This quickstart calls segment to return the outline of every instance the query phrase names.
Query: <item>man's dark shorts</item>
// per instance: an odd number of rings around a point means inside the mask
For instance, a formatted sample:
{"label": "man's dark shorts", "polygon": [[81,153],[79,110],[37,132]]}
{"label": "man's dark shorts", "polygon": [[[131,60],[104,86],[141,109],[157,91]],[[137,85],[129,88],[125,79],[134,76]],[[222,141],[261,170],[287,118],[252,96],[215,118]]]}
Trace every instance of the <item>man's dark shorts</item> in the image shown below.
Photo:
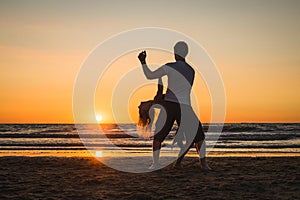
{"label": "man's dark shorts", "polygon": [[200,141],[205,139],[205,137],[201,123],[193,110],[191,106],[174,102],[167,101],[163,101],[161,104],[165,110],[161,110],[157,120],[156,125],[155,131],[154,140],[158,141],[163,142],[164,140],[171,130],[175,121],[176,121],[179,127],[177,134],[184,134],[187,142],[191,143],[194,142],[198,143]]}

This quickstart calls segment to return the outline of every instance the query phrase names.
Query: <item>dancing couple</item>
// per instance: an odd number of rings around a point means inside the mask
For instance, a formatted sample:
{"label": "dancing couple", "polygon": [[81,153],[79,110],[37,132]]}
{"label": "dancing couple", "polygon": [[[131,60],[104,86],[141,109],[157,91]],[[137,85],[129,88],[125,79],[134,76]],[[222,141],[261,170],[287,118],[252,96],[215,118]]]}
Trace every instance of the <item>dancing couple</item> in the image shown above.
{"label": "dancing couple", "polygon": [[[201,168],[205,170],[211,170],[206,161],[206,148],[205,137],[201,122],[196,115],[191,105],[190,95],[194,80],[195,74],[194,70],[186,61],[186,57],[188,53],[188,46],[185,42],[181,41],[175,44],[174,49],[175,62],[165,64],[156,70],[151,71],[147,65],[146,60],[146,51],[141,52],[138,57],[142,65],[143,71],[147,79],[159,79],[159,89],[154,102],[159,98],[159,104],[164,107],[165,112],[160,112],[156,123],[152,146],[153,154],[153,162],[149,169],[155,169],[159,168],[159,156],[162,143],[171,130],[175,120],[178,125],[178,129],[176,134],[176,138],[184,138],[185,136],[186,141],[184,145],[181,142],[181,149],[174,167],[176,168],[180,168],[182,159],[192,146],[195,144],[196,149],[200,159]],[[166,94],[162,95],[161,77],[167,76],[168,80],[168,86]]]}

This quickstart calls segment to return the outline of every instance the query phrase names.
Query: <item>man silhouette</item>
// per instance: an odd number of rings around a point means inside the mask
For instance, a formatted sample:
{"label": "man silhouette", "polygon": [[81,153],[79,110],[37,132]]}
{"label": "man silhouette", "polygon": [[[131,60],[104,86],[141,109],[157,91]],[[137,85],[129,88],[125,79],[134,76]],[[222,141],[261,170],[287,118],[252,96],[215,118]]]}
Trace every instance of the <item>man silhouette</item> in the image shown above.
{"label": "man silhouette", "polygon": [[156,79],[164,76],[168,76],[168,87],[162,105],[166,112],[160,112],[156,124],[155,133],[152,146],[153,154],[153,163],[149,169],[154,169],[159,167],[159,157],[161,146],[161,144],[169,133],[176,119],[176,121],[179,126],[177,134],[181,134],[185,133],[186,143],[185,147],[181,149],[175,167],[179,167],[184,156],[188,151],[194,142],[199,156],[202,169],[210,169],[206,162],[206,145],[204,140],[205,138],[201,123],[191,107],[190,93],[194,80],[195,72],[193,68],[186,62],[185,58],[188,53],[188,45],[182,41],[178,41],[174,47],[174,54],[176,62],[168,63],[153,71],[150,70],[146,63],[146,52],[144,51],[140,53],[138,57],[142,65],[143,71],[147,79]]}

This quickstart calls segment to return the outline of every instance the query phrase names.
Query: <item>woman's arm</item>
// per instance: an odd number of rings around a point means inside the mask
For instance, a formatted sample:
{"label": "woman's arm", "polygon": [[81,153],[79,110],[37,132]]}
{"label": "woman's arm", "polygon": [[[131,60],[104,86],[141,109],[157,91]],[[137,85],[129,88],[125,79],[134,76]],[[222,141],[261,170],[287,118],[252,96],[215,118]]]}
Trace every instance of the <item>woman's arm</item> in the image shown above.
{"label": "woman's arm", "polygon": [[164,98],[163,95],[164,97],[163,92],[163,85],[162,80],[160,77],[158,80],[158,88],[155,98],[154,96],[154,101],[155,103],[159,103],[163,101]]}
{"label": "woman's arm", "polygon": [[163,85],[162,78],[158,78],[158,87],[157,94],[163,94]]}

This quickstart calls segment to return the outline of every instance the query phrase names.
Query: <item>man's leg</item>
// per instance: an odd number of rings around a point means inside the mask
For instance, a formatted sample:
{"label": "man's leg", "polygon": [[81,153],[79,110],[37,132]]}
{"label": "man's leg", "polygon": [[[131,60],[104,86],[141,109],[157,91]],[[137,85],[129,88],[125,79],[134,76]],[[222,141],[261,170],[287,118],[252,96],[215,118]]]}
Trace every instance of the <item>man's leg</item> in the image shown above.
{"label": "man's leg", "polygon": [[199,160],[201,165],[201,168],[205,170],[211,170],[211,169],[208,165],[206,161],[206,146],[205,137],[202,125],[200,121],[199,122],[199,126],[196,137],[195,138],[195,145],[197,152],[199,156]]}
{"label": "man's leg", "polygon": [[198,153],[201,165],[201,168],[205,170],[211,170],[211,169],[208,165],[206,161],[206,144],[205,140],[202,140],[196,143],[195,144],[197,152]]}
{"label": "man's leg", "polygon": [[[184,127],[183,129],[185,130],[187,142],[186,144],[192,144],[188,146],[191,147],[193,143],[195,143],[196,149],[199,156],[199,161],[200,159],[202,169],[210,170],[210,169],[206,162],[206,149],[205,136],[202,125],[200,121],[195,113],[192,108],[193,107],[188,107],[182,106],[184,110],[183,109],[182,115],[183,113],[183,120],[189,120],[184,123],[185,124],[180,123],[185,126]],[[185,154],[188,152],[189,148],[188,149],[187,148],[182,156],[181,155],[182,158],[179,158],[177,163],[175,163],[180,165],[180,163]],[[193,126],[193,124],[198,124],[198,126]]]}
{"label": "man's leg", "polygon": [[177,168],[181,168],[181,163],[184,157],[188,152],[189,150],[193,145],[193,143],[191,143],[191,144],[187,149],[186,146],[181,147],[180,151],[178,155],[178,158],[177,159],[174,167]]}
{"label": "man's leg", "polygon": [[197,126],[199,121],[193,110],[191,106],[182,104],[180,106],[180,111],[177,115],[177,116],[176,120],[179,125],[179,135],[180,133],[183,138],[185,135],[185,141],[186,139],[185,145],[181,148],[176,162],[174,167],[176,168],[180,168],[181,167],[181,163],[185,155],[188,153],[189,149],[193,146],[195,138],[198,133],[200,127]]}

